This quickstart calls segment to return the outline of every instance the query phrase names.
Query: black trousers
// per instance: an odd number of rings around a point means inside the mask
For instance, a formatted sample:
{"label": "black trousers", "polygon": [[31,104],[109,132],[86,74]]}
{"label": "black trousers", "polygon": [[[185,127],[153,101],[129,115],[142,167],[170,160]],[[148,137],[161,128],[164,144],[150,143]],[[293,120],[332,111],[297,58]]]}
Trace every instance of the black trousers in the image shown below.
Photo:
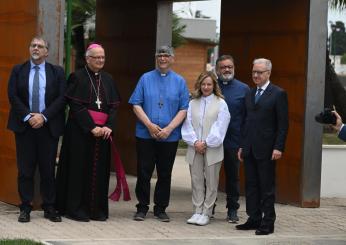
{"label": "black trousers", "polygon": [[246,199],[246,211],[250,219],[254,221],[261,221],[263,225],[273,225],[275,221],[276,217],[274,205],[275,201],[275,168],[276,162],[269,159],[255,159],[252,153],[244,158],[245,168],[245,177]]}
{"label": "black trousers", "polygon": [[154,195],[154,213],[159,213],[165,211],[169,204],[171,184],[171,175],[177,149],[178,142],[160,142],[153,139],[146,139],[136,138],[137,156],[137,179],[135,191],[138,202],[136,206],[138,211],[146,213],[148,212],[150,201],[150,183],[153,171],[156,165],[157,179]]}
{"label": "black trousers", "polygon": [[40,189],[42,200],[42,207],[44,210],[50,207],[53,207],[55,203],[55,166],[58,142],[58,138],[52,137],[46,124],[44,126],[38,129],[33,129],[29,127],[22,133],[15,133],[16,149],[18,176],[18,190],[21,201],[20,209],[30,212],[32,208],[32,203],[34,195],[34,178],[37,164],[39,168],[40,178]]}
{"label": "black trousers", "polygon": [[235,210],[239,209],[239,202],[238,204],[239,198],[239,167],[240,163],[238,159],[237,154],[238,150],[236,149],[226,149],[225,147],[224,152],[224,169],[225,173],[227,202],[226,207],[230,210]]}

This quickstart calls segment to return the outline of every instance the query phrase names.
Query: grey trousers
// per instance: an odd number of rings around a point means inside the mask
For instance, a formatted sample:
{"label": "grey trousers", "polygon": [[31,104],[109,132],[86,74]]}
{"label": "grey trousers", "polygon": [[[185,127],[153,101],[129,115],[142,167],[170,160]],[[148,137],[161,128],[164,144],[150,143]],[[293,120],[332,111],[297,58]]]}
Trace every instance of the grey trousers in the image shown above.
{"label": "grey trousers", "polygon": [[192,192],[192,202],[196,213],[203,214],[211,216],[213,206],[216,200],[217,196],[218,187],[219,179],[219,174],[221,166],[221,162],[216,163],[210,166],[208,166],[204,155],[196,153],[193,164],[189,165],[190,169]]}

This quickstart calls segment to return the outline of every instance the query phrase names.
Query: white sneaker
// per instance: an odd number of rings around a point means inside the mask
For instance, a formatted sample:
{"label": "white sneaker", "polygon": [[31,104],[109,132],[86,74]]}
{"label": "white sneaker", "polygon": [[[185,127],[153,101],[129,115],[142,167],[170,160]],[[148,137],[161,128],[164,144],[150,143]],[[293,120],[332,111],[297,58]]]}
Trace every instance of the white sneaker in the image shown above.
{"label": "white sneaker", "polygon": [[199,218],[196,222],[196,225],[203,226],[208,224],[209,222],[209,216],[204,214],[202,214],[202,216],[201,214]]}
{"label": "white sneaker", "polygon": [[197,220],[200,218],[201,214],[196,213],[194,214],[193,214],[191,218],[187,220],[187,223],[190,224],[196,224]]}

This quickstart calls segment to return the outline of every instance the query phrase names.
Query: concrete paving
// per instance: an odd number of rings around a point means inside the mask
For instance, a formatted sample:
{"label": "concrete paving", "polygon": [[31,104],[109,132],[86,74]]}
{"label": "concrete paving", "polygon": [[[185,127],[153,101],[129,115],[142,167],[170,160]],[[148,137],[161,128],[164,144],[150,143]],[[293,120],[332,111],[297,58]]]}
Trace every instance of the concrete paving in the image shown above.
{"label": "concrete paving", "polygon": [[[254,231],[237,231],[234,224],[227,223],[225,219],[226,213],[224,193],[219,193],[218,198],[215,218],[211,220],[210,224],[204,227],[186,224],[186,220],[191,216],[192,212],[190,179],[188,167],[183,156],[177,156],[173,172],[171,199],[171,203],[167,211],[171,218],[171,222],[167,223],[160,222],[153,217],[152,207],[145,221],[141,222],[131,220],[135,210],[136,199],[134,193],[135,177],[128,176],[132,199],[128,202],[121,201],[117,202],[110,201],[110,219],[105,222],[92,221],[87,223],[82,223],[63,218],[63,223],[53,223],[43,218],[43,211],[33,211],[31,215],[31,222],[23,224],[17,222],[18,210],[15,206],[0,204],[0,238],[24,238],[42,241],[47,244],[62,245],[72,244],[77,245],[86,245],[93,244],[108,245],[112,244],[119,245],[167,245],[178,244],[201,245],[219,245],[223,244],[238,245],[275,245],[279,244],[290,245],[308,245],[313,244],[322,245],[326,244],[337,245],[346,245],[346,198],[322,198],[320,208],[305,209],[287,205],[276,204],[277,218],[275,233],[268,236],[260,237],[254,235]],[[241,197],[239,213],[241,223],[246,221],[245,202]],[[113,175],[111,182],[111,189],[113,190],[115,180]]]}

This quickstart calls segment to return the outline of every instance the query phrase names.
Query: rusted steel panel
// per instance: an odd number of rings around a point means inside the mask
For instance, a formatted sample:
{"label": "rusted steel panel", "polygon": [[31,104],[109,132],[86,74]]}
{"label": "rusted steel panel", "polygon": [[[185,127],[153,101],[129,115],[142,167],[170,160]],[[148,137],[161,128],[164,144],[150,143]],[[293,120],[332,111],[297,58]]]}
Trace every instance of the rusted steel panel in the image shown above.
{"label": "rusted steel panel", "polygon": [[106,0],[97,0],[96,38],[105,48],[107,58],[105,66],[105,70],[113,75],[118,87],[122,99],[117,116],[118,116],[115,137],[114,137],[127,173],[136,174],[135,126],[136,118],[131,107],[127,102],[135,87],[139,78],[143,73],[155,68],[155,61],[154,57],[156,41],[156,28],[157,6],[155,1],[149,2],[145,1],[133,3],[119,0],[112,1]]}
{"label": "rusted steel panel", "polygon": [[[0,0],[0,33],[3,33],[0,49],[0,139],[0,200],[8,203],[19,204],[19,198],[17,192],[17,178],[16,155],[14,136],[13,133],[6,129],[9,109],[7,93],[7,82],[9,78],[12,67],[16,64],[22,63],[29,58],[29,44],[31,39],[36,35],[43,35],[51,43],[49,61],[55,64],[59,63],[62,64],[63,50],[63,30],[64,0],[54,0],[49,1],[45,0]],[[36,187],[34,204],[37,208],[39,201],[39,189]],[[39,185],[39,179],[36,175],[36,184]]]}
{"label": "rusted steel panel", "polygon": [[37,19],[37,0],[19,0],[15,1],[9,0],[2,0],[0,3],[0,33],[3,33],[0,48],[0,76],[0,149],[0,200],[9,203],[18,204],[19,200],[17,192],[17,171],[16,164],[15,145],[13,133],[7,129],[7,123],[9,107],[7,92],[7,82],[12,68],[15,64],[20,63],[28,58],[28,45],[33,35],[36,31]]}
{"label": "rusted steel panel", "polygon": [[[271,81],[285,89],[288,93],[289,107],[289,132],[286,149],[283,159],[277,162],[277,176],[276,181],[278,202],[301,205],[302,163],[304,137],[303,136],[304,128],[307,61],[309,0],[277,1],[266,0],[262,1],[244,1],[233,0],[229,1],[222,1],[221,20],[220,54],[232,54],[236,61],[236,77],[253,87],[251,76],[252,62],[254,58],[265,57],[272,60],[273,66]],[[224,186],[222,177],[220,186]],[[241,177],[243,184],[243,173]]]}

